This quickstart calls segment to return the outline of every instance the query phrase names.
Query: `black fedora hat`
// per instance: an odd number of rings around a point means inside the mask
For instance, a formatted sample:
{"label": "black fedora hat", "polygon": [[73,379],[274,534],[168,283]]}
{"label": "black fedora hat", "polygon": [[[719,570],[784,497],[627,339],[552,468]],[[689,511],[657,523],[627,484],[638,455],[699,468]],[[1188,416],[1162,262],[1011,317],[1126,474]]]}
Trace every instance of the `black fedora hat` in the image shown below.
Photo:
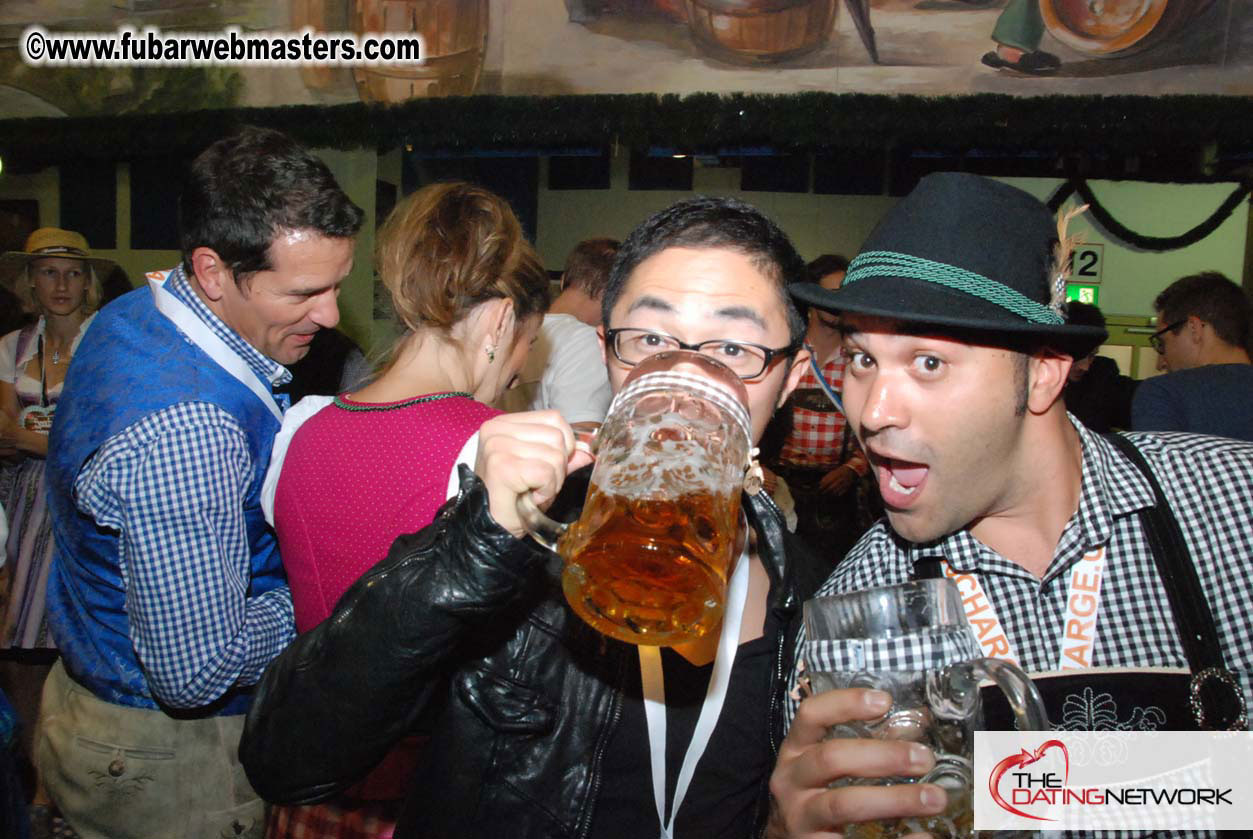
{"label": "black fedora hat", "polygon": [[1066,323],[1062,298],[1052,275],[1058,231],[1054,217],[1038,199],[1015,187],[975,175],[960,173],[937,173],[924,177],[913,191],[889,211],[867,239],[838,290],[831,291],[809,282],[790,287],[795,299],[822,309],[878,316],[950,330],[995,344],[1047,346],[1079,358],[1090,353],[1108,336],[1103,328]]}

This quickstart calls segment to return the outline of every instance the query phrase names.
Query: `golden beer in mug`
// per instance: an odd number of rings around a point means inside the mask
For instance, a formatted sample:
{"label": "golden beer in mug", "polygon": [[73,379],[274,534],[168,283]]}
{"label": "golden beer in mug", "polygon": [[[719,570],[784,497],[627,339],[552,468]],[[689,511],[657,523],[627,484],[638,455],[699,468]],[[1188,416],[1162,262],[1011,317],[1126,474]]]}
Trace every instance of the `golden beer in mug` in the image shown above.
{"label": "golden beer in mug", "polygon": [[567,560],[562,580],[564,593],[573,610],[597,630],[616,637],[622,628],[652,644],[665,645],[702,636],[719,625],[723,611],[723,598],[734,562],[739,511],[739,493],[686,492],[673,499],[637,499],[610,494],[593,484],[588,493],[584,514],[558,543],[558,552]]}
{"label": "golden beer in mug", "polygon": [[718,362],[688,350],[659,353],[634,367],[596,436],[596,460],[582,514],[572,525],[560,525],[541,515],[526,495],[518,501],[523,520],[536,540],[560,554],[566,564],[561,581],[570,608],[599,632],[633,644],[674,645],[699,638],[720,626],[728,581],[740,549],[740,494],[752,455],[744,386],[737,376]]}

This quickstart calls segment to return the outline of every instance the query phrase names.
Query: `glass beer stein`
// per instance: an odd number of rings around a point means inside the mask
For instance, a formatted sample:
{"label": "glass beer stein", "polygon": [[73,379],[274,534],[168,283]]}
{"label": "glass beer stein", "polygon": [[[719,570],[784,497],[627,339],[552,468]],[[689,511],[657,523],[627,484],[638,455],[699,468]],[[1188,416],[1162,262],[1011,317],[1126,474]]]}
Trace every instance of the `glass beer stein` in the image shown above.
{"label": "glass beer stein", "polygon": [[846,825],[843,834],[850,839],[891,839],[915,832],[928,832],[936,839],[970,839],[973,835],[973,731],[982,727],[979,682],[990,678],[1006,694],[1020,730],[1048,730],[1047,714],[1036,687],[1021,669],[1006,661],[984,657],[963,611],[959,591],[950,579],[919,580],[814,599],[805,602],[805,674],[811,694],[839,688],[874,688],[890,693],[894,705],[882,718],[868,722],[854,721],[832,727],[829,737],[900,739],[922,742],[936,753],[936,767],[922,778],[843,778],[834,785],[930,782],[941,786],[948,795],[948,808],[938,816]]}
{"label": "glass beer stein", "polygon": [[561,525],[541,514],[527,494],[519,498],[519,512],[532,537],[564,558],[563,591],[572,609],[599,632],[631,644],[671,645],[697,639],[720,625],[728,580],[740,551],[740,497],[753,455],[744,384],[722,364],[698,353],[679,350],[659,353],[636,365],[613,401],[592,445],[596,459],[582,516],[571,525]]}

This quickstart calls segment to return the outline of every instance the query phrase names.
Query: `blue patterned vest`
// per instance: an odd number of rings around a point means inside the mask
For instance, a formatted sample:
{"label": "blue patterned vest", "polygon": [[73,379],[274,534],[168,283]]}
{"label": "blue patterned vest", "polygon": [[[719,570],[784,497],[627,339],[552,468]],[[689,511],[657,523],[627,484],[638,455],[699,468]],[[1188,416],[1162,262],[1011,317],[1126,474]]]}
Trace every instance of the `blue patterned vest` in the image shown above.
{"label": "blue patterned vest", "polygon": [[[82,467],[104,442],[146,416],[180,402],[199,401],[211,403],[238,419],[246,431],[254,472],[246,497],[242,499],[252,560],[248,596],[258,595],[285,583],[275,537],[265,521],[260,504],[260,490],[279,423],[258,397],[208,357],[156,309],[152,290],[144,286],[119,298],[100,312],[75,353],[53,424],[46,467],[49,505],[53,523],[55,554],[46,590],[49,624],[69,674],[103,700],[134,707],[157,708],[130,639],[124,586],[119,567],[119,533],[101,527],[75,507],[72,488]],[[222,715],[246,712],[252,692],[236,689],[205,711]]]}

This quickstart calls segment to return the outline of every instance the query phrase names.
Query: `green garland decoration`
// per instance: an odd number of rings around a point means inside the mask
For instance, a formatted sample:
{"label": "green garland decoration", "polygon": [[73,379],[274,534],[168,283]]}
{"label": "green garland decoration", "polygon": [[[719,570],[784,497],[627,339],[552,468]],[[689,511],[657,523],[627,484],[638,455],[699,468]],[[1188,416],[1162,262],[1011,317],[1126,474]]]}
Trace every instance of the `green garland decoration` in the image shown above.
{"label": "green garland decoration", "polygon": [[537,151],[616,144],[633,148],[664,146],[694,151],[763,145],[789,151],[913,147],[941,150],[1045,150],[1064,154],[1096,152],[1126,153],[1211,143],[1247,147],[1253,134],[1253,96],[1066,96],[1026,97],[992,94],[933,97],[806,92],[788,95],[749,94],[522,96],[479,96],[413,100],[397,105],[357,103],[331,106],[300,105],[266,108],[207,110],[178,113],[0,120],[0,154],[38,166],[73,159],[137,159],[193,153],[241,123],[261,124],[284,130],[315,148],[390,148],[405,144],[429,150],[510,149]]}
{"label": "green garland decoration", "polygon": [[1138,234],[1117,221],[1097,199],[1085,179],[1070,179],[1059,187],[1048,200],[1047,205],[1054,214],[1067,199],[1077,192],[1097,223],[1107,232],[1118,240],[1144,251],[1161,252],[1180,249],[1196,244],[1209,236],[1234,213],[1235,209],[1250,196],[1251,188],[1247,182],[1239,185],[1207,219],[1182,234],[1168,237],[1160,237]]}

